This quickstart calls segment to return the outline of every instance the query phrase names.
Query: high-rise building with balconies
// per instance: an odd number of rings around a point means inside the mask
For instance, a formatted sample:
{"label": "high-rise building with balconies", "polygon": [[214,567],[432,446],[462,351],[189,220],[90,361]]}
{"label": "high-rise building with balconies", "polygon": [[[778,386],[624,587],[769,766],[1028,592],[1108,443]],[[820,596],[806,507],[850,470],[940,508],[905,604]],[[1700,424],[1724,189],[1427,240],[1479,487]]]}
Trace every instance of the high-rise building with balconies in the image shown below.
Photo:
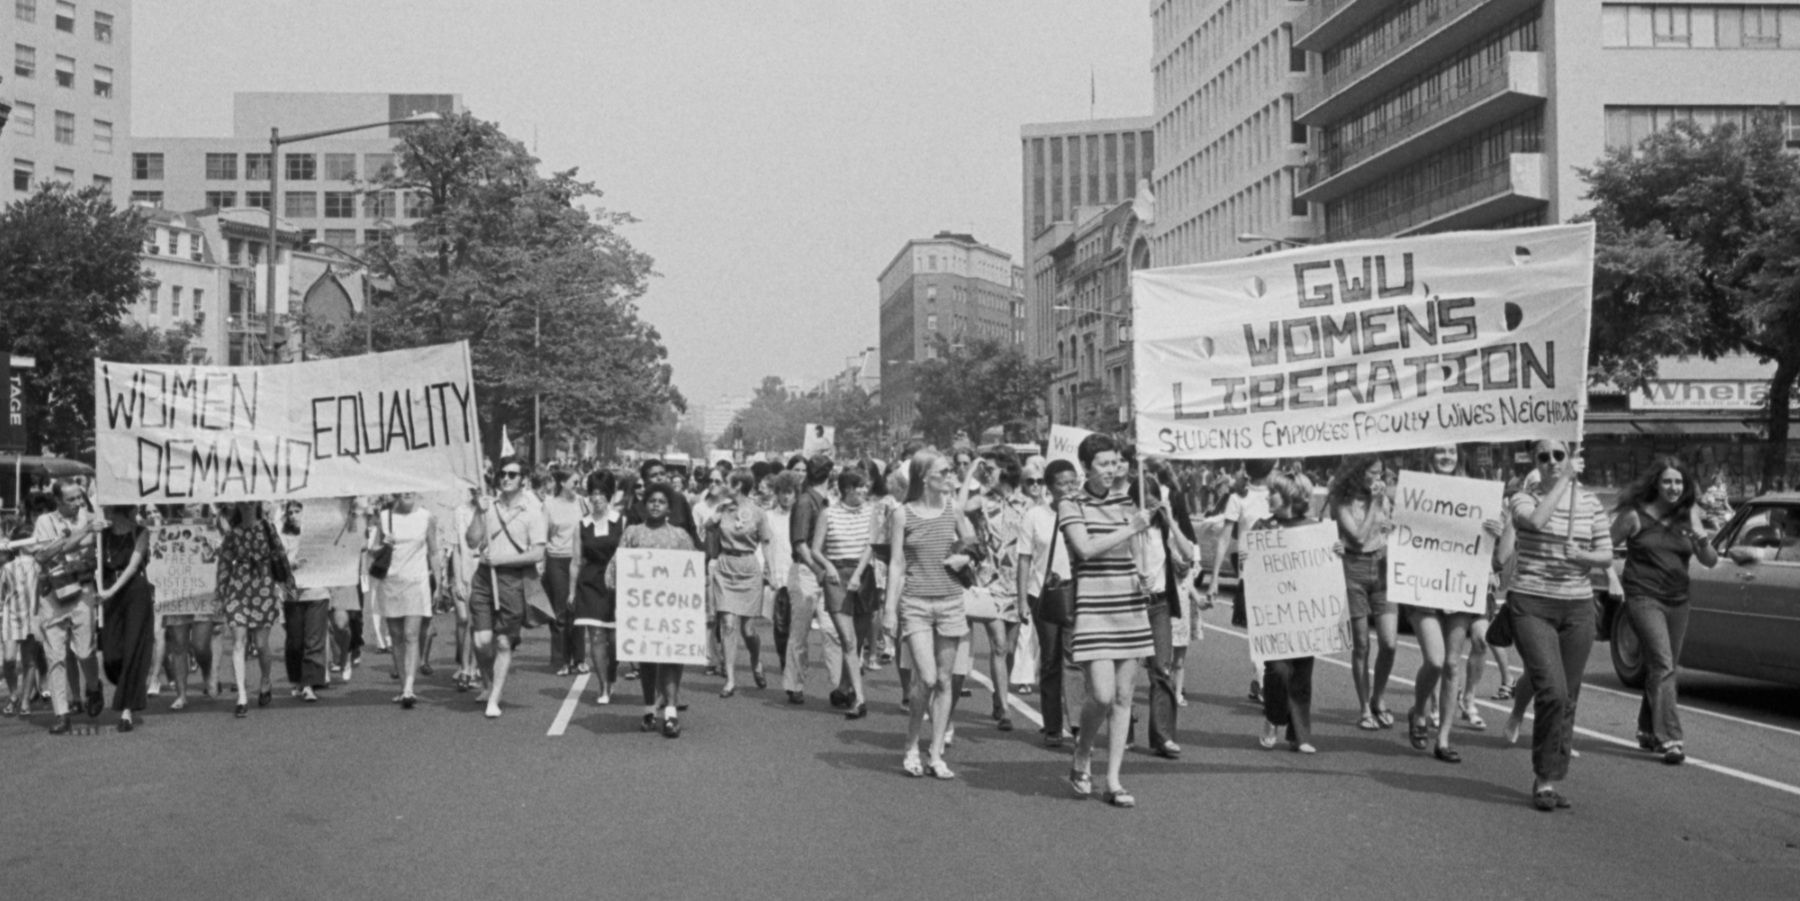
{"label": "high-rise building with balconies", "polygon": [[1771,110],[1784,117],[1800,146],[1800,111],[1780,108],[1800,102],[1800,2],[1720,3],[1607,2],[1576,0],[1312,0],[1292,23],[1294,46],[1310,54],[1310,81],[1295,103],[1295,118],[1312,131],[1311,154],[1297,197],[1318,207],[1324,239],[1340,240],[1562,222],[1587,207],[1578,168],[1592,166],[1610,148],[1630,149],[1653,131],[1684,117],[1708,125]]}

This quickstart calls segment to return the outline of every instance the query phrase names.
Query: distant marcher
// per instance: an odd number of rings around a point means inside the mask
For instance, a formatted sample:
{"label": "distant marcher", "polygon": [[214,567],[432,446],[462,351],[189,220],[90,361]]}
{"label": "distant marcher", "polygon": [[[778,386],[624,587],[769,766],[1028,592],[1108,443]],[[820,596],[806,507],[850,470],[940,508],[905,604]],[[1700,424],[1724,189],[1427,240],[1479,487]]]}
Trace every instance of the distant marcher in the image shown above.
{"label": "distant marcher", "polygon": [[573,629],[571,609],[574,598],[574,584],[570,577],[577,567],[577,534],[583,513],[572,474],[562,469],[553,470],[550,482],[552,490],[543,500],[543,512],[548,530],[541,584],[551,604],[552,618],[549,624],[551,665],[558,676],[566,676],[587,672],[582,637]]}

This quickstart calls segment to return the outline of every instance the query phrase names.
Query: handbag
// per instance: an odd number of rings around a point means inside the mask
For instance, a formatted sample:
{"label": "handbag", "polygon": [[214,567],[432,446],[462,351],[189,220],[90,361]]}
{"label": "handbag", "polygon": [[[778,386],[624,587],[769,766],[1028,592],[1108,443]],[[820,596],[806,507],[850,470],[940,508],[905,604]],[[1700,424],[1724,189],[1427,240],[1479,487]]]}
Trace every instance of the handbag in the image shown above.
{"label": "handbag", "polygon": [[1061,578],[1054,570],[1054,559],[1059,542],[1053,530],[1050,553],[1046,557],[1046,571],[1039,599],[1039,609],[1037,614],[1043,621],[1066,628],[1073,626],[1076,589],[1074,581]]}
{"label": "handbag", "polygon": [[964,589],[963,600],[965,616],[971,620],[996,620],[1000,618],[1001,610],[997,598],[987,586],[971,586]]}
{"label": "handbag", "polygon": [[1490,646],[1503,648],[1512,647],[1515,642],[1515,634],[1512,615],[1509,608],[1503,605],[1491,620],[1485,633],[1485,640]]}
{"label": "handbag", "polygon": [[368,567],[369,576],[376,579],[383,579],[387,577],[392,564],[394,549],[392,538],[392,514],[389,510],[388,527],[382,532],[383,544],[372,554]]}

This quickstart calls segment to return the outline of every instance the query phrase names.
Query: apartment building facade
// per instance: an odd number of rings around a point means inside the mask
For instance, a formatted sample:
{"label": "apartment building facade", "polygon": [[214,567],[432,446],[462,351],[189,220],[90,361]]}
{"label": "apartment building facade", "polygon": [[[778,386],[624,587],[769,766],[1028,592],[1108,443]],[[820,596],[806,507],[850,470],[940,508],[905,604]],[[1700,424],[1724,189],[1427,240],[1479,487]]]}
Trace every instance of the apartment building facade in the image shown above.
{"label": "apartment building facade", "polygon": [[0,9],[0,53],[10,53],[10,69],[0,73],[5,78],[0,93],[13,106],[8,122],[0,132],[0,160],[9,172],[0,201],[5,204],[28,194],[38,183],[54,180],[77,186],[99,184],[111,191],[114,201],[122,204],[130,159],[131,101],[131,3],[126,0],[14,0],[11,10]]}

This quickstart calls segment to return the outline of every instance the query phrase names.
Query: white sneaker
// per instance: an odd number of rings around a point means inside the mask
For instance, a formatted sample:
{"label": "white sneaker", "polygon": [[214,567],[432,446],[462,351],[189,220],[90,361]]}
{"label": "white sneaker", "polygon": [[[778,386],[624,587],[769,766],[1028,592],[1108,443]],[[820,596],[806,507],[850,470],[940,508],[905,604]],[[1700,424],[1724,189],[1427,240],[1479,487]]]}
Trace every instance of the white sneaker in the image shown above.
{"label": "white sneaker", "polygon": [[595,703],[598,705],[603,706],[611,705],[611,697],[610,693],[597,695]]}

